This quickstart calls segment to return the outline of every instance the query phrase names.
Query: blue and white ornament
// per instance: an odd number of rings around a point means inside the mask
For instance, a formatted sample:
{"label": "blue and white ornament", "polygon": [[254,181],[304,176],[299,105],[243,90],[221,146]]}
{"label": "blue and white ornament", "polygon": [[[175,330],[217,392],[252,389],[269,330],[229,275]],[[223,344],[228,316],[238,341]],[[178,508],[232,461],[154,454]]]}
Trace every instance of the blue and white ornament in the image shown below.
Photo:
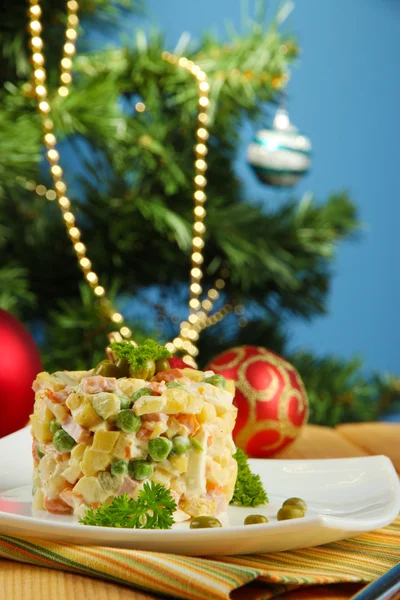
{"label": "blue and white ornament", "polygon": [[277,187],[290,187],[296,184],[303,175],[309,170],[311,163],[311,142],[307,137],[299,133],[297,129],[291,124],[286,110],[280,107],[275,116],[272,128],[258,131],[248,147],[248,161],[260,181],[266,184]]}

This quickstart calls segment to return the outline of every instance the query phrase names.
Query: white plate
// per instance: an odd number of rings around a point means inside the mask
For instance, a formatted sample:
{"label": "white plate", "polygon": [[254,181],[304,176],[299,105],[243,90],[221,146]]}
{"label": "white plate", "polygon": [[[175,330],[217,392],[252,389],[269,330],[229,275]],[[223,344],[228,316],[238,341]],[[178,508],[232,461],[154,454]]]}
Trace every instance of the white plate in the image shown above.
{"label": "white plate", "polygon": [[[395,519],[400,509],[400,490],[398,478],[391,461],[386,456],[322,460],[251,460],[251,469],[260,475],[269,494],[270,504],[254,509],[229,507],[227,514],[220,519],[223,523],[223,529],[190,530],[187,524],[175,525],[172,530],[136,530],[90,527],[79,524],[74,517],[52,515],[42,511],[31,511],[31,485],[25,485],[9,490],[11,486],[29,483],[31,467],[29,431],[23,430],[0,441],[0,489],[9,489],[0,494],[0,534],[35,537],[79,544],[104,545],[152,551],[192,555],[221,555],[272,552],[313,546],[335,541],[387,525]],[[284,499],[291,496],[300,496],[307,502],[309,509],[305,518],[278,522],[275,516]],[[253,513],[264,514],[271,522],[262,525],[242,526],[245,516]]]}

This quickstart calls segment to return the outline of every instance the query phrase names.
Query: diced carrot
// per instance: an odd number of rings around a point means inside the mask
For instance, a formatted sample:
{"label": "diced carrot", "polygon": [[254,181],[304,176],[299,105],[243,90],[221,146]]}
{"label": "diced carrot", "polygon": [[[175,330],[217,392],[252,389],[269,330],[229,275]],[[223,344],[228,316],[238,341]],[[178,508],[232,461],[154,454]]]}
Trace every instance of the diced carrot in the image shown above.
{"label": "diced carrot", "polygon": [[53,390],[47,389],[44,392],[46,396],[52,403],[57,404],[64,404],[67,398],[68,398],[69,392],[65,390],[66,389],[56,392],[51,391]]}
{"label": "diced carrot", "polygon": [[48,512],[55,514],[71,514],[73,511],[72,507],[68,506],[61,498],[50,499],[49,497],[45,496],[43,501],[44,507]]}
{"label": "diced carrot", "polygon": [[195,416],[194,415],[184,414],[179,414],[177,415],[176,416],[176,420],[187,428],[189,434],[194,435],[200,429],[200,425]]}
{"label": "diced carrot", "polygon": [[124,448],[125,456],[126,459],[129,459],[131,455],[130,449],[131,447],[130,445],[126,445]]}
{"label": "diced carrot", "polygon": [[137,439],[138,439],[141,441],[148,441],[150,438],[152,431],[147,428],[148,427],[142,426],[138,431],[136,434]]}
{"label": "diced carrot", "polygon": [[152,381],[155,381],[159,382],[164,381],[168,382],[174,380],[183,376],[182,371],[179,369],[175,368],[173,369],[166,370],[158,373],[152,378]]}
{"label": "diced carrot", "polygon": [[151,381],[150,386],[149,384],[149,389],[153,395],[161,395],[163,391],[164,387],[162,384],[162,382],[156,381]]}
{"label": "diced carrot", "polygon": [[213,438],[210,434],[207,439],[207,445],[209,448],[212,444],[213,442]]}
{"label": "diced carrot", "polygon": [[218,494],[222,494],[222,487],[218,484],[214,482],[208,481],[207,482],[207,492],[210,493]]}
{"label": "diced carrot", "polygon": [[93,508],[98,508],[101,504],[100,502],[94,502],[89,505]]}

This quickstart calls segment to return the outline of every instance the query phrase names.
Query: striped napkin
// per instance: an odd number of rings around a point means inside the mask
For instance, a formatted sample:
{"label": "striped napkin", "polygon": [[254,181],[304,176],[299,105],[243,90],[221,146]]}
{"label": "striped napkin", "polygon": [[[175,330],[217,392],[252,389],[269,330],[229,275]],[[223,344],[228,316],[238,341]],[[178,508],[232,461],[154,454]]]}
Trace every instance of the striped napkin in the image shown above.
{"label": "striped napkin", "polygon": [[134,588],[187,600],[226,600],[230,598],[237,600],[266,600],[301,586],[316,586],[338,583],[369,583],[400,562],[400,517],[389,526],[357,537],[319,547],[271,554],[266,554],[199,558],[97,546],[80,546],[28,538],[18,538],[0,535],[0,557],[90,576]]}

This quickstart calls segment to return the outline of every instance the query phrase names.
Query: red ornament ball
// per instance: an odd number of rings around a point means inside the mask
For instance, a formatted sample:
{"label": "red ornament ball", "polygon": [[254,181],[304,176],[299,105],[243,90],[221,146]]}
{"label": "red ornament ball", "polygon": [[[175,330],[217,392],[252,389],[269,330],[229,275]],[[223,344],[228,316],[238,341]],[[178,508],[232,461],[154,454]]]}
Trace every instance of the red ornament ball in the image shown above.
{"label": "red ornament ball", "polygon": [[193,368],[192,366],[188,364],[181,358],[177,356],[173,356],[167,359],[170,365],[171,369],[176,368],[182,369],[185,368]]}
{"label": "red ornament ball", "polygon": [[263,347],[249,346],[231,348],[213,359],[206,368],[235,381],[236,387],[234,403],[238,409],[236,424],[233,433],[235,444],[250,456],[261,458],[270,456],[291,442],[299,435],[302,425],[306,423],[308,416],[308,399],[303,383],[297,370],[288,362],[277,354]]}
{"label": "red ornament ball", "polygon": [[38,372],[42,370],[40,355],[34,341],[29,333],[21,323],[13,316],[4,310],[0,309],[0,410],[1,414],[0,425],[0,438],[27,425],[31,413],[33,409],[34,395],[32,388],[32,384]]}

